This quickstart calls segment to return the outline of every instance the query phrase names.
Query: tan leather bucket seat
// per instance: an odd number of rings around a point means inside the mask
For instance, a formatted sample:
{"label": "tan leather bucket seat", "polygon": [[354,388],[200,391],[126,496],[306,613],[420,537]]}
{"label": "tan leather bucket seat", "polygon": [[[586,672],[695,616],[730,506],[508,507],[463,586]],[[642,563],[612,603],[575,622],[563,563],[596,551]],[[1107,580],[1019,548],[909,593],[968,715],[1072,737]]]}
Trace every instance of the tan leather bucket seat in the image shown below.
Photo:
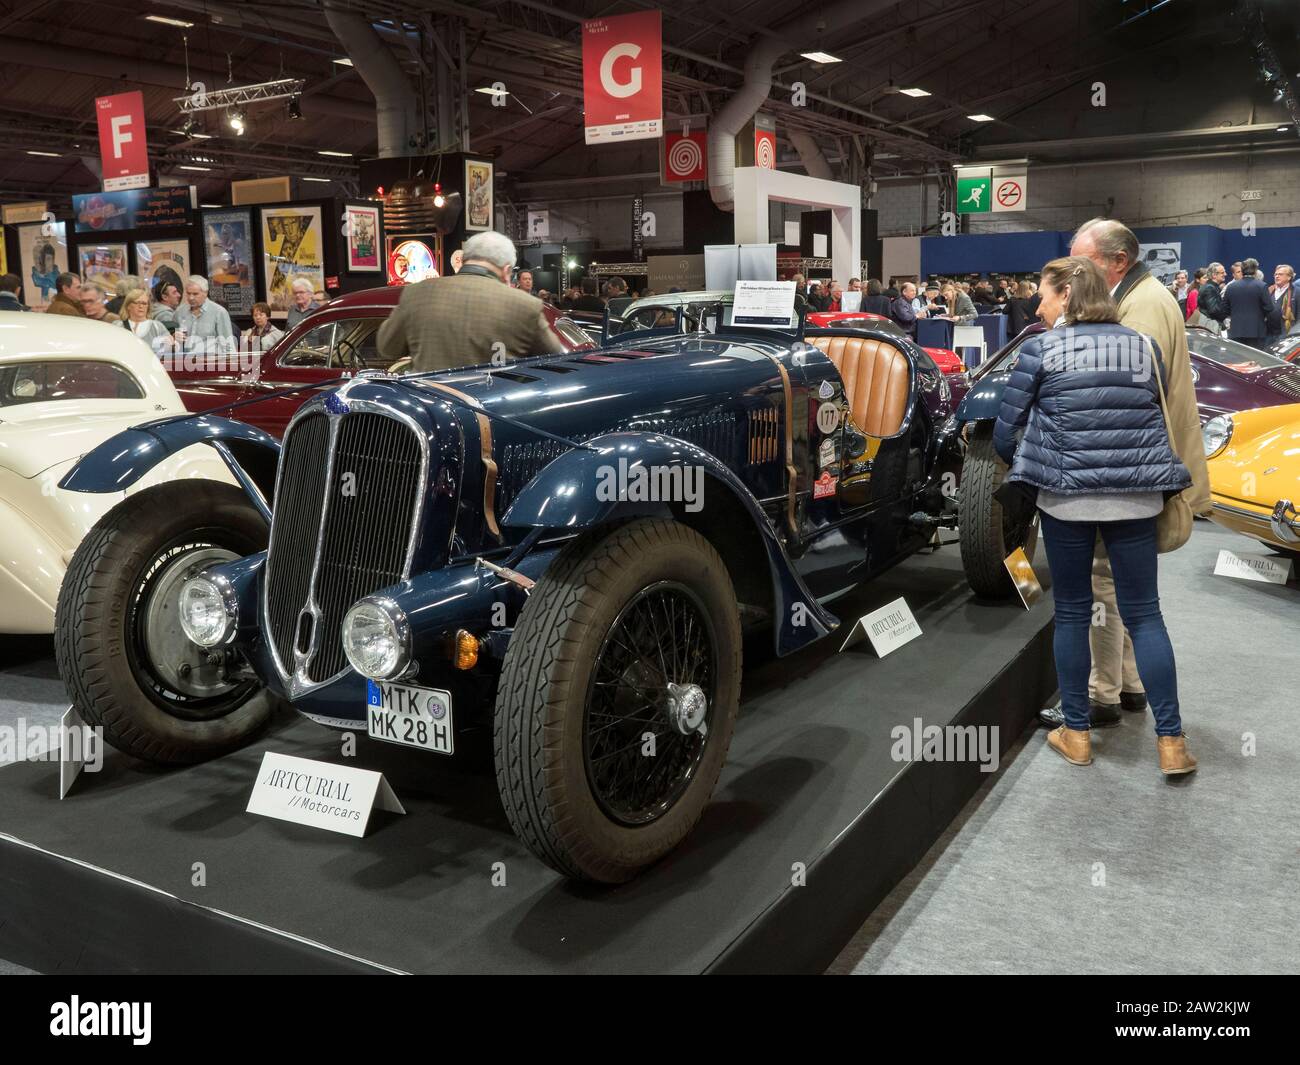
{"label": "tan leather bucket seat", "polygon": [[805,337],[807,342],[823,351],[837,368],[844,384],[846,397],[854,423],[868,436],[887,437],[895,435],[902,427],[907,411],[909,392],[909,360],[903,352],[887,342],[872,338],[841,336]]}

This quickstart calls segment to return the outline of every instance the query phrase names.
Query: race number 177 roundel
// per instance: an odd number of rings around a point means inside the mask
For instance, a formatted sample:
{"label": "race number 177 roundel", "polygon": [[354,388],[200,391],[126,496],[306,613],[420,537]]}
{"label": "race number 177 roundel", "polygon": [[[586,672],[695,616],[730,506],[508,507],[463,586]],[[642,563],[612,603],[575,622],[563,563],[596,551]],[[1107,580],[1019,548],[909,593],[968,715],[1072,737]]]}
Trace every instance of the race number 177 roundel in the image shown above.
{"label": "race number 177 roundel", "polygon": [[662,175],[665,182],[679,182],[703,180],[707,177],[707,137],[705,131],[694,131],[686,133],[667,133],[663,139]]}

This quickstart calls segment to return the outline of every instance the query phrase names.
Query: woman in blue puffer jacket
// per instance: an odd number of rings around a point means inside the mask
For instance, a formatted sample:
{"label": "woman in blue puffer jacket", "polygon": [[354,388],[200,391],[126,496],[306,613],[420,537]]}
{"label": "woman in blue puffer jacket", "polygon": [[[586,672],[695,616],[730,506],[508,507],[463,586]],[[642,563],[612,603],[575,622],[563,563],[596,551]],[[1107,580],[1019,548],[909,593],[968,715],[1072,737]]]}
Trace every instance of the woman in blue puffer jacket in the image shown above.
{"label": "woman in blue puffer jacket", "polygon": [[[1090,666],[1089,629],[1093,614],[1092,567],[1097,536],[1103,541],[1112,566],[1120,614],[1132,640],[1136,661],[1154,715],[1161,768],[1167,773],[1191,773],[1197,763],[1187,752],[1179,710],[1174,654],[1160,610],[1157,586],[1156,518],[1168,497],[1190,485],[1190,474],[1171,450],[1157,380],[1160,356],[1151,340],[1117,323],[1117,311],[1100,268],[1081,256],[1054,260],[1042,270],[1040,318],[1055,327],[1023,344],[1007,386],[993,438],[996,451],[1011,467],[1006,480],[1036,495],[1056,605],[1054,649],[1065,725],[1048,734],[1048,743],[1073,765],[1091,763],[1088,688]],[[1023,437],[1017,450],[1016,433],[1023,428]]]}

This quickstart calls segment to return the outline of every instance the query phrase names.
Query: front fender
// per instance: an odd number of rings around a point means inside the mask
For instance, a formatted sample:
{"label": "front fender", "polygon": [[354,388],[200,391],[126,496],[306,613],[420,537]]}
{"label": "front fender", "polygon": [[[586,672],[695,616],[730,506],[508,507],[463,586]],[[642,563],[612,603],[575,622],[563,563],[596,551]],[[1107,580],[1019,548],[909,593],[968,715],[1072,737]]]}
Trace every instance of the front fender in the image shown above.
{"label": "front fender", "polygon": [[[592,529],[614,521],[645,516],[671,518],[700,528],[730,565],[728,546],[716,527],[709,527],[704,500],[710,492],[725,491],[749,519],[747,527],[724,530],[738,541],[756,535],[768,564],[776,654],[786,655],[834,631],[840,621],[816,601],[792,565],[783,544],[756,498],[726,465],[709,452],[677,438],[658,434],[619,432],[597,437],[551,461],[516,497],[502,519],[502,525],[572,531]],[[695,466],[704,474],[697,483],[698,501],[687,498],[632,498],[631,483],[622,476],[640,466],[653,471],[682,469],[681,479],[663,478],[669,484],[690,485],[686,471]]]}
{"label": "front fender", "polygon": [[255,505],[269,517],[267,503],[272,497],[280,444],[274,437],[246,423],[206,414],[168,418],[141,424],[114,435],[83,456],[59,482],[59,487],[69,491],[92,493],[117,492],[128,489],[155,467],[174,454],[197,443],[207,443],[215,449]]}
{"label": "front fender", "polygon": [[977,381],[971,388],[958,406],[955,416],[958,424],[969,422],[996,420],[1000,411],[1003,397],[1009,377],[1009,373],[993,373]]}

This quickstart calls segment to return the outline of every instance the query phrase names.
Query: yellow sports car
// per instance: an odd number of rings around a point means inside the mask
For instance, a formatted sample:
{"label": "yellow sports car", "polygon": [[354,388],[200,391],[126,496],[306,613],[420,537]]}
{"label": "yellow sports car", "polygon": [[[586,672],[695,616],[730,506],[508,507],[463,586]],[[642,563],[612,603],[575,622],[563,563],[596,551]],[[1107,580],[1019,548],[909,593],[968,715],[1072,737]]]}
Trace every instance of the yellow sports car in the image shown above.
{"label": "yellow sports car", "polygon": [[1212,418],[1202,427],[1213,498],[1212,519],[1223,526],[1256,539],[1282,553],[1300,558],[1300,404],[1288,404],[1250,410]]}

